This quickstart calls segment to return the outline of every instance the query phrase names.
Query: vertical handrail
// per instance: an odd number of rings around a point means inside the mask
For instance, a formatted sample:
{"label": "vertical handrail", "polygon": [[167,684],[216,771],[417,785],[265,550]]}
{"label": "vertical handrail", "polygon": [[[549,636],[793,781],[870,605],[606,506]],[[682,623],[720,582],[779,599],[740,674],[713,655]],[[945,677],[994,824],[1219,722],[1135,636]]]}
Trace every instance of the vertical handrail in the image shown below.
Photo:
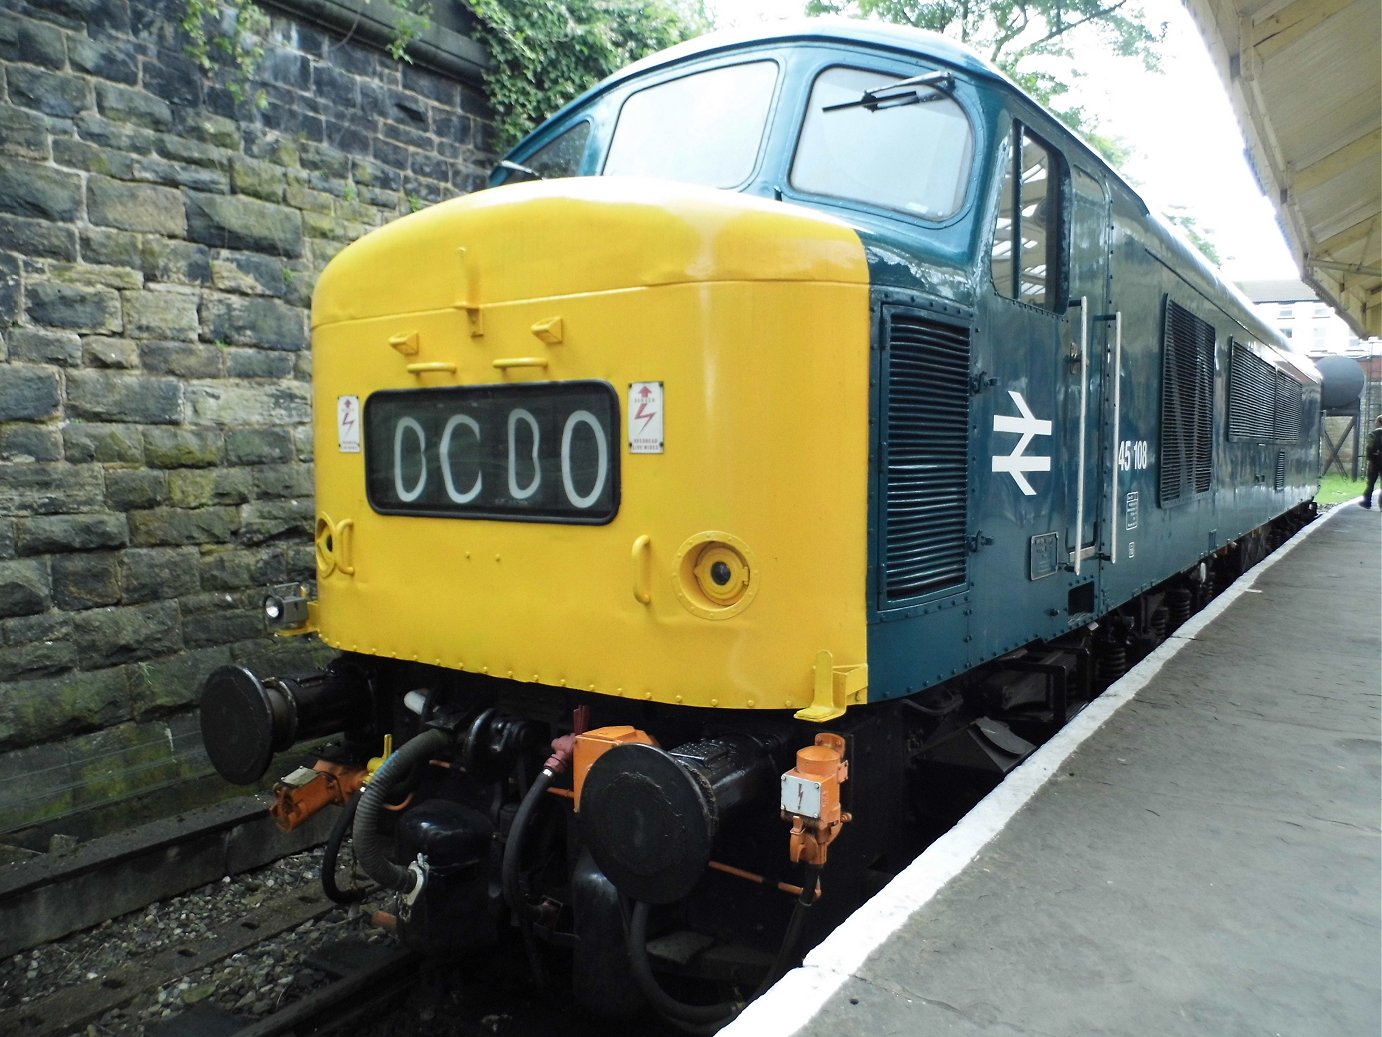
{"label": "vertical handrail", "polygon": [[1080,576],[1083,548],[1083,521],[1085,506],[1085,477],[1088,389],[1088,357],[1089,323],[1088,296],[1082,296],[1079,301],[1081,322],[1079,368],[1080,388],[1077,464],[1077,494],[1073,551],[1074,559],[1074,575]]}
{"label": "vertical handrail", "polygon": [[1116,565],[1118,556],[1118,533],[1120,524],[1119,503],[1119,476],[1121,457],[1121,341],[1122,316],[1121,310],[1114,313],[1113,384],[1113,412],[1112,417],[1114,461],[1112,466],[1110,519],[1110,565]]}

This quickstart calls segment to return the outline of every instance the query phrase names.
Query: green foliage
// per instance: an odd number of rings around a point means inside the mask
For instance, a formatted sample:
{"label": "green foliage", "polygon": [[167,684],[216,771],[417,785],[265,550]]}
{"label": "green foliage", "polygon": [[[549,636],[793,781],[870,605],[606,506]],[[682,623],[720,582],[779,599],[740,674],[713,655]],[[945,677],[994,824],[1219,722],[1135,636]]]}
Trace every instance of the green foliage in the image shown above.
{"label": "green foliage", "polygon": [[609,74],[649,53],[673,45],[709,28],[702,5],[694,0],[461,0],[478,18],[477,36],[489,51],[492,65],[486,80],[486,91],[496,118],[496,150],[507,150],[539,121]]}
{"label": "green foliage", "polygon": [[394,31],[386,46],[386,50],[394,60],[412,63],[407,53],[408,46],[421,35],[429,30],[432,24],[430,14],[434,0],[385,0],[386,5],[393,9],[397,17]]}
{"label": "green foliage", "polygon": [[1192,217],[1182,206],[1171,206],[1165,214],[1168,221],[1177,227],[1189,242],[1193,245],[1216,267],[1223,262],[1214,242],[1200,226],[1196,218]]}
{"label": "green foliage", "polygon": [[1149,70],[1157,67],[1156,45],[1164,39],[1165,25],[1152,26],[1136,0],[920,0],[807,0],[807,14],[829,13],[871,17],[925,29],[958,38],[1010,73],[1027,57],[1042,54],[1066,54],[1070,33],[1083,29],[1093,33],[1103,46],[1116,54],[1140,58]]}
{"label": "green foliage", "polygon": [[[209,78],[223,69],[227,88],[237,102],[249,100],[259,109],[268,106],[264,90],[251,91],[250,84],[264,56],[264,43],[270,28],[270,18],[255,0],[182,0],[180,25],[187,37],[185,49]],[[394,31],[384,47],[394,60],[411,62],[406,52],[409,45],[431,27],[430,13],[434,0],[380,0],[395,16]]]}
{"label": "green foliage", "polygon": [[1148,71],[1159,68],[1158,48],[1166,34],[1166,23],[1150,23],[1138,0],[808,0],[806,13],[866,16],[934,31],[960,40],[992,61],[1024,89],[1102,151],[1111,139],[1097,136],[1094,121],[1080,108],[1059,109],[1058,103],[1080,71],[1070,48],[1082,38],[1086,47],[1139,60]]}
{"label": "green foliage", "polygon": [[249,85],[264,55],[263,40],[269,28],[269,16],[252,0],[184,0],[180,26],[189,37],[185,49],[207,76],[213,75],[221,65],[226,66],[227,87],[237,103],[251,98],[256,107],[266,107],[267,99],[263,91],[251,92]]}

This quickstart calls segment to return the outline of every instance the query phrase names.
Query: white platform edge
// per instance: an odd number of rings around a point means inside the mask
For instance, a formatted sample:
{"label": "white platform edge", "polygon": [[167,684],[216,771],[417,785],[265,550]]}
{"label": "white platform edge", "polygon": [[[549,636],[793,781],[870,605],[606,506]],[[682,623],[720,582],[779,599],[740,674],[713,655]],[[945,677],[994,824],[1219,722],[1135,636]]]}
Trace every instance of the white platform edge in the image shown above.
{"label": "white platform edge", "polygon": [[[1062,766],[1075,750],[1124,705],[1132,700],[1173,656],[1255,584],[1258,579],[1347,505],[1339,504],[1324,512],[1190,619],[1015,770],[943,837],[936,841],[805,957],[802,965],[790,971],[718,1033],[720,1037],[788,1037],[801,1031],[872,953],[965,868]],[[822,880],[828,884],[828,865]]]}

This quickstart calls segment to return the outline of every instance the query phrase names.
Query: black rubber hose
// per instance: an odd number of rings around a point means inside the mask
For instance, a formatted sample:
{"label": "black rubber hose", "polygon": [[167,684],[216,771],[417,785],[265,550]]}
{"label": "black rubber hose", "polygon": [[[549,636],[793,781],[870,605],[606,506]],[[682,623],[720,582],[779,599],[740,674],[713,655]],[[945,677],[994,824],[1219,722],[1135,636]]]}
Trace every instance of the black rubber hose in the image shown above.
{"label": "black rubber hose", "polygon": [[341,889],[336,881],[336,870],[340,851],[347,833],[351,830],[360,799],[359,793],[348,800],[337,817],[324,848],[320,874],[323,890],[330,900],[338,904],[347,905],[361,901],[369,892],[368,888]]}
{"label": "black rubber hose", "polygon": [[432,729],[418,735],[389,756],[360,795],[352,832],[357,860],[366,874],[382,888],[408,893],[413,891],[414,875],[408,868],[394,863],[386,856],[380,835],[380,818],[392,786],[416,766],[449,750],[451,738],[443,731]]}
{"label": "black rubber hose", "polygon": [[502,862],[502,886],[505,898],[511,910],[524,920],[532,918],[532,911],[522,888],[520,871],[522,850],[528,828],[532,817],[555,776],[554,770],[544,767],[523,798],[510,828]]}
{"label": "black rubber hose", "polygon": [[[730,1002],[708,1005],[694,1005],[676,1000],[663,989],[655,977],[647,951],[647,928],[650,909],[647,903],[635,901],[629,925],[628,948],[632,974],[640,990],[654,1009],[674,1023],[692,1032],[708,1033],[726,1024],[739,1014],[742,1005]],[[757,988],[745,1003],[755,1000],[779,979],[794,958],[804,927],[807,912],[813,904],[820,866],[808,865],[802,891],[795,905],[774,963]]]}
{"label": "black rubber hose", "polygon": [[674,1022],[693,1024],[725,1024],[735,1015],[735,1006],[729,1002],[707,1005],[694,1005],[679,1001],[665,991],[654,976],[647,950],[647,932],[650,907],[645,901],[634,902],[630,920],[628,948],[632,974],[641,992],[655,1010]]}

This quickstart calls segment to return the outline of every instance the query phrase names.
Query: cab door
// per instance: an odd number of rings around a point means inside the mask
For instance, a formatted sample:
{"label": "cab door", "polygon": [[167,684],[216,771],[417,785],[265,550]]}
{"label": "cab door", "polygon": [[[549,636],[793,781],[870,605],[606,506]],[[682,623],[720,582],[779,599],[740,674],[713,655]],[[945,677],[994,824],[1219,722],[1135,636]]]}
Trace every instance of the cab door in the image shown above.
{"label": "cab door", "polygon": [[1077,588],[1098,575],[1100,555],[1109,553],[1101,540],[1112,534],[1101,521],[1107,436],[1111,435],[1113,418],[1107,402],[1116,379],[1112,346],[1119,330],[1116,316],[1110,313],[1110,204],[1106,188],[1100,179],[1072,162],[1070,169],[1069,344],[1067,357],[1068,375],[1063,435],[1066,472],[1068,566],[1074,578],[1072,604],[1087,599],[1091,610],[1096,604],[1091,593],[1081,593]]}

